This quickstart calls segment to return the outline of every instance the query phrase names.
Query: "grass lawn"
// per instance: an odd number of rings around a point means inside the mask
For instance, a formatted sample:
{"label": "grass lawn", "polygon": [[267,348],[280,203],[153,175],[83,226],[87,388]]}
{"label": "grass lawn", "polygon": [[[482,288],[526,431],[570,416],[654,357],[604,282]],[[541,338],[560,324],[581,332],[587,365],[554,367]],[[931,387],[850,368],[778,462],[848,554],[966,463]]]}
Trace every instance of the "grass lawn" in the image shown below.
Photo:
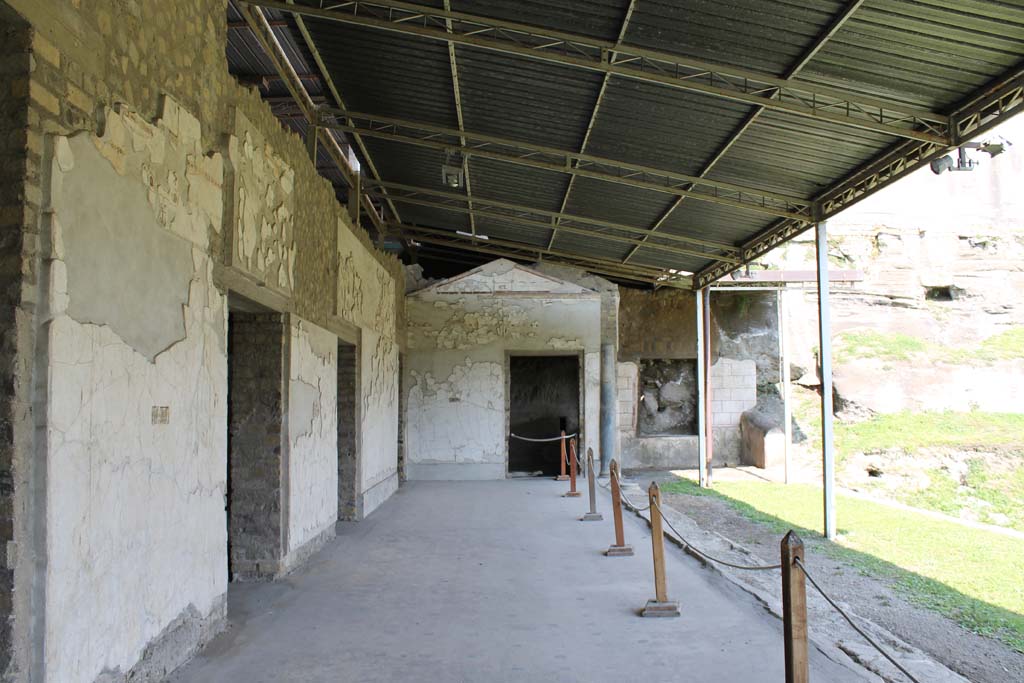
{"label": "grass lawn", "polygon": [[[821,550],[848,562],[866,573],[890,577],[901,592],[914,602],[943,613],[974,632],[999,639],[1024,654],[1024,541],[959,525],[856,498],[837,495],[837,515],[840,537],[836,545],[823,541],[809,552]],[[750,519],[767,524],[780,533],[792,527],[807,537],[819,536],[822,498],[821,489],[808,485],[749,482],[719,482],[710,492],[685,479],[664,485],[663,492],[718,496]]]}
{"label": "grass lawn", "polygon": [[880,414],[862,422],[852,423],[835,423],[835,443],[841,457],[856,452],[867,452],[895,448],[909,452],[928,447],[952,447],[962,449],[987,448],[1018,445],[1024,440],[1024,414],[977,412],[904,412],[889,414]]}
{"label": "grass lawn", "polygon": [[837,335],[834,354],[836,363],[841,364],[857,358],[873,358],[892,361],[908,361],[918,357],[946,363],[961,365],[983,365],[1005,360],[1024,358],[1024,327],[1014,327],[989,337],[969,347],[940,345],[918,337],[901,333],[885,333],[870,329],[850,330]]}

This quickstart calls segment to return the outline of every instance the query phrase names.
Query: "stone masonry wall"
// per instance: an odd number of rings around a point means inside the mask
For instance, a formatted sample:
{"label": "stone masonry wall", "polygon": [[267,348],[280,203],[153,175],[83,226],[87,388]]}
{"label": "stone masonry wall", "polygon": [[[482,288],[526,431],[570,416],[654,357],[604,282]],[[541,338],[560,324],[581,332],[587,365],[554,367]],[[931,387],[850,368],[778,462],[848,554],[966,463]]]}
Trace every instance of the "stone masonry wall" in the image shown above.
{"label": "stone masonry wall", "polygon": [[338,494],[339,518],[352,521],[362,519],[362,510],[361,499],[358,494],[360,480],[357,453],[358,444],[357,421],[359,411],[357,347],[346,344],[339,344],[337,369],[338,405],[337,437],[338,459]]}
{"label": "stone masonry wall", "polygon": [[232,313],[229,322],[230,388],[229,429],[229,559],[232,578],[236,580],[270,579],[277,574],[282,554],[281,459],[282,452],[284,323],[280,314]]}
{"label": "stone masonry wall", "polygon": [[[30,333],[30,316],[18,307],[22,299],[22,268],[24,244],[21,227],[25,218],[23,205],[27,150],[28,82],[30,63],[30,34],[27,26],[17,21],[12,12],[0,7],[0,547],[7,548],[14,539],[14,466],[16,448],[24,446],[25,430],[16,430],[17,415],[27,415],[31,376],[20,371],[16,348]],[[8,561],[10,554],[4,553],[0,562],[0,672],[7,670],[10,663],[14,568]]]}

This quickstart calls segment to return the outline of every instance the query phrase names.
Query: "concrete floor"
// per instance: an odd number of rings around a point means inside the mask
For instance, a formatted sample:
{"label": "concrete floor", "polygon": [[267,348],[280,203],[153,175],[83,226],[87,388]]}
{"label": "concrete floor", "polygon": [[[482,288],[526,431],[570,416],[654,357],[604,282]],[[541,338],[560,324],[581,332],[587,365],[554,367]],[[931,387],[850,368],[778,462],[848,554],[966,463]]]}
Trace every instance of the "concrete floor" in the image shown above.
{"label": "concrete floor", "polygon": [[[339,537],[288,579],[271,584],[233,585],[229,593],[230,628],[170,679],[178,683],[301,681],[305,682],[372,681],[627,681],[644,674],[651,680],[778,682],[784,680],[781,624],[747,595],[672,546],[666,547],[669,594],[681,603],[682,617],[671,619],[644,619],[637,612],[653,594],[650,537],[645,524],[627,514],[626,535],[637,551],[633,558],[606,558],[601,554],[613,537],[608,493],[599,490],[605,521],[585,523],[576,520],[586,509],[586,498],[563,499],[564,483],[530,479],[489,482],[412,482],[361,524],[339,524]],[[860,675],[813,652],[812,680],[836,683],[862,680]]]}

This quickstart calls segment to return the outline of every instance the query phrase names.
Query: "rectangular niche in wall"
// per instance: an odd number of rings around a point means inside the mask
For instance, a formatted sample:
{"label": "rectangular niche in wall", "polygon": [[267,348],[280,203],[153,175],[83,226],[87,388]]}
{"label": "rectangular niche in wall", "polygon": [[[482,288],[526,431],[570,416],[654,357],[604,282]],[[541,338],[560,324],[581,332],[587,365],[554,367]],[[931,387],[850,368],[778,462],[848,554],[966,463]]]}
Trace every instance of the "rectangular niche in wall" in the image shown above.
{"label": "rectangular niche in wall", "polygon": [[[565,429],[567,434],[578,432],[580,423],[580,356],[514,356],[509,358],[510,378],[509,384],[510,398],[509,424],[511,433],[530,438],[547,438],[558,435],[561,429]],[[508,472],[541,473],[551,475],[558,474],[561,455],[560,442],[534,443],[510,438]]]}
{"label": "rectangular niche in wall", "polygon": [[360,480],[357,420],[359,391],[358,376],[358,346],[339,341],[338,345],[337,382],[338,395],[337,400],[338,412],[337,421],[338,437],[337,441],[338,459],[338,519],[353,521],[361,519],[362,515],[360,492]]}
{"label": "rectangular niche in wall", "polygon": [[676,360],[641,360],[639,364],[639,378],[637,418],[637,436],[695,435],[697,431],[697,365],[694,359]]}

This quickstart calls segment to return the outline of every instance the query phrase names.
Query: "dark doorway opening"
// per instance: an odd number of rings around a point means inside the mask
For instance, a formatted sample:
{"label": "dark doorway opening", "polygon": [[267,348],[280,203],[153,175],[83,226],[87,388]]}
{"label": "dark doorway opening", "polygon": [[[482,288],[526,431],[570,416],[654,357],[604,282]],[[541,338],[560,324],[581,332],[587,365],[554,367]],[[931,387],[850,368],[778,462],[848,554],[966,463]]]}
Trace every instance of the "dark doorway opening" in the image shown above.
{"label": "dark doorway opening", "polygon": [[339,341],[338,348],[337,404],[338,408],[337,424],[338,430],[337,442],[338,460],[338,519],[352,521],[361,519],[362,514],[359,492],[358,421],[359,392],[358,369],[358,346]]}
{"label": "dark doorway opening", "polygon": [[285,351],[286,319],[282,314],[267,311],[255,304],[231,295],[229,301],[228,348],[228,436],[226,511],[228,530],[228,572],[230,581],[270,580],[278,573],[284,545],[281,466],[284,411]]}
{"label": "dark doorway opening", "polygon": [[[557,436],[563,428],[567,434],[578,433],[580,421],[580,360],[578,356],[514,356],[510,359],[510,432],[520,436],[537,439]],[[547,475],[559,474],[561,453],[559,442],[536,443],[510,438],[508,472],[541,473]]]}

